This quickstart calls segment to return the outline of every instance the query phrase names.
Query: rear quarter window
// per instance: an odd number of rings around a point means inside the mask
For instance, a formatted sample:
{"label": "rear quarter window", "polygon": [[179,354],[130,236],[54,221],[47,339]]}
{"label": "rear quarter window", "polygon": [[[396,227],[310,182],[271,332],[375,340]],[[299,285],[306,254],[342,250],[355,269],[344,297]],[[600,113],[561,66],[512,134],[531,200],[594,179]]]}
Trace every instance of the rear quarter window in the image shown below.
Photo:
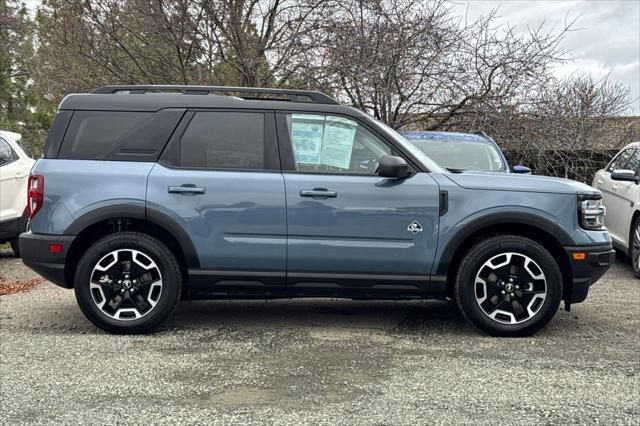
{"label": "rear quarter window", "polygon": [[184,113],[184,109],[168,109],[155,112],[103,111],[75,111],[68,126],[58,157],[64,159],[103,160],[138,161],[155,161]]}

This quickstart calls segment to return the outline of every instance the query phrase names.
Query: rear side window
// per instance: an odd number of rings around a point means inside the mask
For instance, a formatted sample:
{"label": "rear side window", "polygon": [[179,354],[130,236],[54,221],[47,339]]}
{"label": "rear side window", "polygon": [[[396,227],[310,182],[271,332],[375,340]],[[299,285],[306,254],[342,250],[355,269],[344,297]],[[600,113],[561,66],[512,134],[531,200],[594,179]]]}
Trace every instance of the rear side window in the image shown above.
{"label": "rear side window", "polygon": [[254,112],[202,111],[194,114],[179,142],[177,163],[178,167],[195,168],[265,170],[265,117],[264,113]]}
{"label": "rear side window", "polygon": [[169,109],[156,112],[96,111],[74,111],[62,144],[58,158],[69,159],[98,160],[143,161],[155,161],[158,157],[167,141],[184,112],[182,109]]}

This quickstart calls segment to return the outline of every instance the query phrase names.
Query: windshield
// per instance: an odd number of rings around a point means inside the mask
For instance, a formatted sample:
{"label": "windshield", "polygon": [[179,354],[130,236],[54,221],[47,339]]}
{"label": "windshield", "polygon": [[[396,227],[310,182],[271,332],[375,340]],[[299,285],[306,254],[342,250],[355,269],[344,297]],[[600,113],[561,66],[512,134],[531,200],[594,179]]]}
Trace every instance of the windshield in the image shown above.
{"label": "windshield", "polygon": [[409,140],[387,125],[369,116],[369,120],[374,123],[383,130],[416,158],[431,172],[445,172],[444,168],[436,161],[435,161],[427,154],[414,146]]}
{"label": "windshield", "polygon": [[440,165],[451,170],[477,171],[484,172],[504,172],[506,169],[503,159],[496,147],[489,143],[452,140],[441,140],[420,139],[409,141]]}

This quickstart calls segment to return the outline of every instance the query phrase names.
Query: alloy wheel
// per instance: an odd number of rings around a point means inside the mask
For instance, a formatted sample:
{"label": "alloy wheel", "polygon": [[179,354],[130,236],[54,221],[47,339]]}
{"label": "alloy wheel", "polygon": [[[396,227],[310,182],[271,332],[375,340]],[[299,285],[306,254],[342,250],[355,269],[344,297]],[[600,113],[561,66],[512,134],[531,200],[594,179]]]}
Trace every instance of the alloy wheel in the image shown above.
{"label": "alloy wheel", "polygon": [[139,319],[150,313],[157,304],[160,299],[162,291],[162,276],[160,270],[154,261],[147,255],[138,250],[128,249],[123,249],[110,252],[99,260],[92,270],[90,281],[90,289],[92,300],[105,315],[115,319],[125,321]]}
{"label": "alloy wheel", "polygon": [[486,316],[497,322],[505,324],[519,324],[531,319],[541,310],[547,295],[547,281],[541,268],[534,260],[524,254],[508,252],[494,256],[481,266],[475,278],[474,289],[476,302]]}

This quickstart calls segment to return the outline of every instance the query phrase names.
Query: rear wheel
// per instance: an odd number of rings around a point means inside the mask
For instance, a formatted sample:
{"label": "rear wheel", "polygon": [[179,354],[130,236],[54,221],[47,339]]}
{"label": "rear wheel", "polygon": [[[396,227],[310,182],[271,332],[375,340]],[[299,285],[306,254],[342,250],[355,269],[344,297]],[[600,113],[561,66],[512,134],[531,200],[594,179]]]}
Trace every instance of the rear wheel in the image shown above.
{"label": "rear wheel", "polygon": [[631,246],[630,255],[633,267],[635,277],[640,279],[640,216],[635,219],[632,229],[631,236]]}
{"label": "rear wheel", "polygon": [[156,327],[170,315],[178,301],[182,286],[182,279],[179,267],[172,253],[159,241],[145,234],[130,232],[121,232],[104,237],[89,248],[79,263],[74,283],[76,298],[81,309],[87,318],[98,327],[111,333],[132,334],[146,332]]}
{"label": "rear wheel", "polygon": [[461,263],[456,280],[455,293],[457,303],[465,317],[474,325],[492,335],[499,336],[525,336],[533,333],[548,323],[557,311],[562,297],[562,276],[552,255],[536,242],[520,236],[498,236],[483,241],[472,247]]}
{"label": "rear wheel", "polygon": [[10,240],[10,245],[14,253],[17,257],[21,257],[19,247],[19,238],[17,237]]}
{"label": "rear wheel", "polygon": [[26,229],[28,220],[26,210],[20,220],[19,224],[18,235],[14,238],[9,241],[11,247],[14,253],[17,257],[21,257],[19,245],[19,237],[21,233],[26,232]]}

